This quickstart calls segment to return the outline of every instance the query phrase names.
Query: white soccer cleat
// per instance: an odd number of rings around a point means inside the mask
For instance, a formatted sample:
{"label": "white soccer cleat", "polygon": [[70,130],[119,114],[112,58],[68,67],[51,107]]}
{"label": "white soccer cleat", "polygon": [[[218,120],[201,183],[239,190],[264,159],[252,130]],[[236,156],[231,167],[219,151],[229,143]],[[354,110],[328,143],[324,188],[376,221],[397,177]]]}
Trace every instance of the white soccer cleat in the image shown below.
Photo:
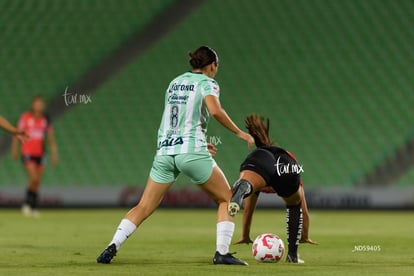
{"label": "white soccer cleat", "polygon": [[23,215],[27,217],[31,217],[32,213],[32,211],[31,207],[27,204],[23,204],[21,210]]}
{"label": "white soccer cleat", "polygon": [[286,262],[290,263],[303,264],[305,263],[305,261],[299,258],[299,254],[298,253],[297,257],[291,256],[292,255],[287,255]]}
{"label": "white soccer cleat", "polygon": [[40,216],[39,212],[35,209],[33,209],[27,204],[23,204],[21,210],[23,215],[26,217],[38,218]]}
{"label": "white soccer cleat", "polygon": [[38,210],[34,209],[32,209],[31,216],[31,217],[35,218],[39,218],[40,216],[40,214]]}

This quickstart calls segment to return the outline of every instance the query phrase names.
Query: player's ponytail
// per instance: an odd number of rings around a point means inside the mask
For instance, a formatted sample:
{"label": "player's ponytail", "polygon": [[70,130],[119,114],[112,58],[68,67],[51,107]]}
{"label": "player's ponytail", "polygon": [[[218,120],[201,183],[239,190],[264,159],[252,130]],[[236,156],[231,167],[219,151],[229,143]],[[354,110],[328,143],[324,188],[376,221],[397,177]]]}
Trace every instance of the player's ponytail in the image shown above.
{"label": "player's ponytail", "polygon": [[193,52],[189,53],[190,60],[189,61],[190,64],[193,69],[201,69],[210,64],[214,62],[218,63],[218,57],[215,51],[211,48],[207,46],[201,46]]}
{"label": "player's ponytail", "polygon": [[273,144],[269,136],[269,128],[270,122],[268,118],[266,120],[266,126],[264,122],[264,117],[256,114],[250,114],[250,115],[246,117],[245,122],[249,133],[254,137],[256,146],[259,147],[272,146]]}

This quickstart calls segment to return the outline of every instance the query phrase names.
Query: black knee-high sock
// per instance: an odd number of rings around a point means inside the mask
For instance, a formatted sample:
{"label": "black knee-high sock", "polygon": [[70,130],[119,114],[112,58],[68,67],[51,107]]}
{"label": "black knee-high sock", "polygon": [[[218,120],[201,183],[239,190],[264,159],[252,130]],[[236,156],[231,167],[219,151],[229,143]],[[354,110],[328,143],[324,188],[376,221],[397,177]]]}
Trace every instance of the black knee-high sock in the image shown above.
{"label": "black knee-high sock", "polygon": [[27,190],[26,194],[26,198],[25,203],[29,205],[32,209],[36,209],[37,208],[38,194],[37,192],[32,192],[34,191]]}
{"label": "black knee-high sock", "polygon": [[286,222],[288,242],[288,255],[292,257],[297,258],[297,250],[299,243],[299,242],[301,235],[303,218],[302,217],[302,211],[301,204],[297,204],[299,205],[291,206],[286,206],[287,208],[286,218]]}

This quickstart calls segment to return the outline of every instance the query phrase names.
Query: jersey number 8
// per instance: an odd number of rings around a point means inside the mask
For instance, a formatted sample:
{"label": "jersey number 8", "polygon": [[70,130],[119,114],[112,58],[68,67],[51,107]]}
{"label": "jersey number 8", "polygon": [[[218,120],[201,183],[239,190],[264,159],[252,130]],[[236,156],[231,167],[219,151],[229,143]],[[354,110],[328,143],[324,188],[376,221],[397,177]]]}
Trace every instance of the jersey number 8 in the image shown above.
{"label": "jersey number 8", "polygon": [[176,128],[178,124],[179,118],[179,109],[178,105],[174,105],[171,107],[170,114],[170,127],[172,128]]}

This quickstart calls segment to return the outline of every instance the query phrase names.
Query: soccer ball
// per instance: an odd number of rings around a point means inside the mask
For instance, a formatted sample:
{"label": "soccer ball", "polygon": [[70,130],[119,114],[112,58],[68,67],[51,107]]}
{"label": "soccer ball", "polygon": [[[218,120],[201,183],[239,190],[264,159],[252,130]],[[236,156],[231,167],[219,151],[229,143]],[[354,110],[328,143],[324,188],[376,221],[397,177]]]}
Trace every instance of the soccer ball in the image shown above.
{"label": "soccer ball", "polygon": [[267,262],[276,263],[283,257],[285,249],[284,244],[280,237],[274,234],[262,234],[258,236],[255,240],[253,244],[252,250],[253,256],[257,261],[262,262]]}

